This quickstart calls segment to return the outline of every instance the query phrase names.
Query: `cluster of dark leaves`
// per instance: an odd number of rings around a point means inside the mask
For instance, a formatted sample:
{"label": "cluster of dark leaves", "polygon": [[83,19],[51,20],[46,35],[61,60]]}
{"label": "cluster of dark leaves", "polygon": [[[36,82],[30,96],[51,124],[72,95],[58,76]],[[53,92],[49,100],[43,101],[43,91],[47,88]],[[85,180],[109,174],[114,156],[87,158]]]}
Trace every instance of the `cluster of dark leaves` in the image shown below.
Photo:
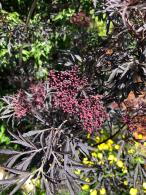
{"label": "cluster of dark leaves", "polygon": [[[39,178],[43,187],[47,194],[55,194],[58,189],[60,184],[65,185],[69,188],[71,194],[76,194],[77,185],[86,183],[78,178],[73,172],[77,169],[83,169],[88,175],[88,172],[93,172],[93,176],[97,167],[92,166],[90,167],[82,165],[81,162],[82,158],[89,155],[88,149],[91,149],[85,141],[84,143],[84,136],[87,129],[83,130],[84,119],[87,124],[94,126],[94,130],[101,126],[102,116],[104,118],[105,111],[98,97],[94,96],[94,91],[92,91],[92,87],[88,86],[86,80],[82,80],[77,76],[76,68],[70,71],[50,72],[50,80],[36,85],[31,85],[27,91],[22,90],[12,96],[7,96],[2,99],[6,104],[2,109],[2,119],[8,119],[8,123],[12,121],[11,125],[15,130],[17,120],[17,129],[23,128],[15,134],[9,132],[13,139],[12,143],[20,145],[21,151],[5,150],[0,150],[0,154],[4,154],[8,155],[8,160],[4,165],[4,169],[9,172],[10,178],[0,181],[3,191],[10,187],[14,187],[10,195],[14,194],[26,182],[28,178],[34,179]],[[82,104],[84,117],[80,119],[76,113],[82,112],[77,106],[79,105],[72,104],[72,101],[79,101],[86,100],[88,105],[83,105]],[[97,104],[97,108],[90,111],[90,106],[92,107],[92,102],[87,98],[90,94],[94,101],[93,106]],[[66,105],[68,102],[73,107],[75,106],[75,111],[69,109]],[[66,99],[62,100],[59,99],[67,97],[72,98],[70,102]],[[82,93],[87,97],[85,98],[79,98]],[[58,106],[53,105],[54,100]],[[82,85],[87,85],[85,90]],[[88,106],[89,113],[85,110]],[[31,130],[33,126],[35,130]],[[29,123],[29,128],[27,129],[28,124]],[[92,117],[93,114],[96,118]]]}
{"label": "cluster of dark leaves", "polygon": [[80,162],[79,153],[83,155],[83,156],[87,155],[87,145],[80,140],[79,137],[72,134],[72,130],[65,127],[66,120],[59,127],[55,128],[51,128],[40,130],[33,130],[23,134],[23,136],[19,131],[17,136],[15,135],[10,132],[10,133],[15,140],[11,142],[19,145],[24,149],[21,151],[5,150],[1,150],[0,154],[5,154],[11,156],[5,164],[3,168],[7,171],[9,175],[8,179],[0,180],[1,190],[3,191],[12,186],[14,186],[13,190],[11,191],[10,195],[15,194],[15,192],[21,188],[24,183],[29,179],[27,178],[39,179],[41,182],[42,190],[45,189],[47,195],[56,194],[61,185],[66,185],[68,188],[71,194],[76,194],[79,189],[79,183],[86,183],[78,178],[73,172],[77,169],[82,169],[87,171],[95,172],[95,167],[91,167],[83,166]]}
{"label": "cluster of dark leaves", "polygon": [[[105,77],[104,84],[106,99],[105,97],[106,102],[111,102],[114,100],[118,102],[124,100],[132,90],[137,96],[144,88],[146,79],[146,52],[145,43],[146,39],[145,20],[145,13],[146,5],[144,1],[122,1],[106,0],[105,6],[106,14],[108,15],[107,20],[107,29],[109,23],[112,22],[114,26],[114,29],[111,37],[108,37],[105,43],[105,47],[112,51],[111,53],[103,52],[98,56],[97,63],[95,67],[95,70],[99,69],[100,76],[102,72]],[[97,15],[99,11],[97,8]]]}

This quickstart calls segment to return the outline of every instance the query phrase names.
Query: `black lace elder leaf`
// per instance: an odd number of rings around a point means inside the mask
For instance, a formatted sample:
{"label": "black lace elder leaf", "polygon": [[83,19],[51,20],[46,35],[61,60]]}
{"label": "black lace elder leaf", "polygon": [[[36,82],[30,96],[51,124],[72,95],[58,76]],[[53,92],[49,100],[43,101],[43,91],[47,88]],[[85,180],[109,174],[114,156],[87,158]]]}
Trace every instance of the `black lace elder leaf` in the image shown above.
{"label": "black lace elder leaf", "polygon": [[8,194],[11,195],[15,194],[22,185],[27,181],[30,176],[31,175],[27,172],[24,172],[16,169],[12,169],[7,167],[3,167],[4,170],[9,171],[10,174],[6,177],[9,177],[6,179],[0,180],[0,186],[1,184],[0,192],[1,192],[8,189],[9,187],[14,186],[15,186],[11,192]]}
{"label": "black lace elder leaf", "polygon": [[43,176],[42,180],[42,184],[44,184],[46,191],[46,195],[49,195],[54,193],[54,188],[53,190],[51,185],[50,187],[48,180]]}
{"label": "black lace elder leaf", "polygon": [[24,176],[26,177],[21,178],[21,181],[19,178],[18,182],[11,192],[10,191],[9,195],[14,195],[25,183],[29,178],[29,176]]}
{"label": "black lace elder leaf", "polygon": [[[117,67],[117,68],[112,70],[111,74],[108,80],[108,84],[110,88],[110,91],[108,96],[107,97],[108,99],[111,95],[111,97],[116,97],[118,91],[121,95],[120,99],[122,100],[126,98],[128,94],[132,91],[136,94],[140,93],[140,90],[144,87],[144,83],[146,79],[146,76],[144,71],[142,70],[146,70],[146,64],[144,63],[140,63],[138,60],[132,59],[128,62],[125,62]],[[118,96],[117,99],[119,98]]]}
{"label": "black lace elder leaf", "polygon": [[19,164],[15,167],[18,169],[24,171],[26,171],[28,167],[29,167],[31,162],[34,158],[37,153],[35,153],[37,152],[33,153],[29,156],[27,157],[26,155],[25,159],[24,157],[22,163]]}
{"label": "black lace elder leaf", "polygon": [[20,152],[12,150],[6,149],[1,149],[0,152],[0,154],[4,154],[11,155],[20,154]]}
{"label": "black lace elder leaf", "polygon": [[13,166],[18,159],[23,155],[22,153],[15,155],[14,154],[11,158],[10,156],[6,164],[7,167],[13,167]]}
{"label": "black lace elder leaf", "polygon": [[[78,188],[79,190],[79,186],[77,189],[77,187],[74,183],[74,179],[73,181],[72,178],[68,175],[66,173],[66,181],[67,179],[66,183],[67,181],[67,186],[69,190],[71,195],[75,195],[77,190]],[[75,185],[75,186],[74,187],[74,185]],[[75,187],[76,187],[76,188],[75,189]]]}
{"label": "black lace elder leaf", "polygon": [[[1,181],[1,185],[5,184],[7,189],[13,186],[12,195],[19,189],[23,189],[27,182],[33,180],[39,179],[47,194],[56,194],[59,188],[64,185],[68,187],[71,194],[77,194],[77,191],[79,191],[79,184],[87,183],[78,177],[74,172],[75,170],[79,168],[86,173],[90,172],[94,172],[97,167],[92,166],[82,165],[79,156],[88,156],[87,144],[82,142],[80,138],[75,136],[69,136],[73,134],[73,130],[66,126],[68,121],[64,121],[63,123],[56,128],[51,127],[51,128],[39,130],[34,133],[24,133],[23,135],[19,132],[17,132],[17,135],[11,133],[11,134],[15,140],[12,142],[17,142],[24,149],[19,151],[12,151],[12,154],[9,150],[3,151],[3,149],[0,153],[5,153],[11,156],[5,164],[5,169],[8,173],[9,180],[5,180]],[[91,183],[95,182],[96,178],[92,179]],[[74,150],[71,149],[74,145]],[[13,178],[15,178],[15,183],[13,179]]]}

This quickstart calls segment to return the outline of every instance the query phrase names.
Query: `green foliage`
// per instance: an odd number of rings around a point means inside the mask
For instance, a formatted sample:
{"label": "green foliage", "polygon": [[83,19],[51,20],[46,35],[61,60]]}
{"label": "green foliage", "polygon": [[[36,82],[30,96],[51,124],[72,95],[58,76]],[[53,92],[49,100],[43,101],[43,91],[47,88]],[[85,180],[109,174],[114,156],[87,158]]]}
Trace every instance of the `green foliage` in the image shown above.
{"label": "green foliage", "polygon": [[[87,50],[88,46],[95,44],[96,47],[99,41],[97,37],[104,37],[106,34],[106,24],[104,18],[99,20],[95,15],[95,13],[93,9],[92,2],[86,0],[76,1],[53,1],[49,4],[45,1],[41,5],[38,1],[35,8],[37,10],[28,18],[27,18],[27,14],[28,14],[32,4],[25,1],[20,0],[15,2],[15,6],[10,0],[9,4],[5,2],[2,2],[2,9],[0,10],[1,14],[2,28],[0,32],[2,38],[0,44],[0,71],[12,70],[14,72],[20,72],[20,74],[25,73],[38,79],[45,78],[50,68],[55,67],[58,60],[55,56],[57,51],[57,54],[63,50],[71,50],[74,52],[77,48],[81,55],[85,55],[83,50],[83,46],[88,43],[86,50]],[[80,29],[70,23],[70,19],[74,14],[80,11],[85,11],[87,15],[92,18],[90,28],[87,34],[82,28]],[[85,37],[83,42],[81,44],[81,35]],[[75,46],[74,42],[79,40],[79,44]],[[29,70],[25,69],[23,68],[29,65]],[[29,24],[26,24],[26,19],[29,19]],[[19,9],[20,6],[22,10]]]}
{"label": "green foliage", "polygon": [[10,139],[5,133],[6,130],[4,125],[2,124],[0,127],[0,144],[4,144],[8,145],[10,143]]}
{"label": "green foliage", "polygon": [[69,9],[64,9],[56,15],[52,17],[52,21],[58,21],[65,22],[69,20],[71,16],[75,13],[75,10],[73,9],[67,8]]}

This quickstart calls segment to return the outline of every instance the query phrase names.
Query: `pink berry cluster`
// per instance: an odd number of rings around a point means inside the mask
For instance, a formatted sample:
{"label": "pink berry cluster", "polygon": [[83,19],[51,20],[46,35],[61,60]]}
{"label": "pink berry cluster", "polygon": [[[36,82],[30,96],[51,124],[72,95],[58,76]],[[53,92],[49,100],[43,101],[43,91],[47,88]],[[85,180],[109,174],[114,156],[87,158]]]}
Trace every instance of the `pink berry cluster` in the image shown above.
{"label": "pink berry cluster", "polygon": [[21,118],[25,116],[27,116],[25,115],[29,112],[30,108],[29,105],[27,101],[27,97],[25,93],[23,92],[25,91],[20,90],[17,94],[13,96],[12,103],[14,111],[14,116],[15,114],[16,118]]}
{"label": "pink berry cluster", "polygon": [[46,91],[44,83],[40,83],[36,85],[34,84],[32,84],[29,89],[32,95],[32,102],[33,106],[34,106],[40,109],[43,107],[46,97]]}
{"label": "pink berry cluster", "polygon": [[31,113],[32,109],[42,109],[44,106],[46,95],[45,85],[42,83],[38,83],[40,84],[32,84],[28,90],[28,93],[25,93],[25,91],[20,90],[17,94],[13,96],[12,103],[14,111],[14,116],[15,114],[16,118],[21,118],[25,116],[29,113]]}
{"label": "pink berry cluster", "polygon": [[100,128],[107,116],[102,104],[101,103],[101,97],[99,96],[91,96],[91,97],[83,99],[79,105],[79,112],[78,114],[81,122],[82,122],[84,129],[89,130],[87,131],[91,133],[95,130],[99,128]]}
{"label": "pink berry cluster", "polygon": [[49,75],[49,84],[50,88],[56,89],[55,90],[53,101],[53,105],[57,108],[61,108],[63,111],[63,112],[71,114],[77,114],[77,108],[78,102],[76,97],[81,89],[88,84],[86,79],[80,79],[77,73],[77,67],[75,67],[71,69],[73,70],[68,71],[64,71],[56,72],[52,70]]}
{"label": "pink berry cluster", "polygon": [[101,102],[101,100],[100,96],[90,96],[86,97],[78,94],[81,93],[82,89],[85,88],[88,83],[86,79],[85,78],[81,79],[78,75],[78,70],[75,66],[72,70],[68,71],[64,71],[59,72],[51,71],[49,77],[49,81],[50,87],[54,89],[55,90],[53,100],[52,102],[54,107],[60,109],[65,113],[78,117],[79,120],[84,129],[91,133],[95,130],[99,128],[100,128],[106,117],[106,113],[104,108]]}
{"label": "pink berry cluster", "polygon": [[49,74],[47,82],[37,84],[33,84],[29,87],[28,92],[20,91],[15,95],[13,97],[12,103],[14,111],[14,115],[18,118],[24,117],[28,114],[32,114],[34,110],[39,111],[46,111],[46,107],[45,107],[47,99],[47,87],[48,85],[52,92],[51,104],[54,111],[60,110],[72,118],[77,119],[77,123],[86,130],[91,133],[95,130],[101,127],[106,117],[106,113],[101,101],[101,96],[95,96],[88,94],[85,95],[86,88],[89,85],[86,78],[82,78],[79,76],[78,69],[75,65],[71,70],[65,71],[59,71],[59,72],[52,70]]}

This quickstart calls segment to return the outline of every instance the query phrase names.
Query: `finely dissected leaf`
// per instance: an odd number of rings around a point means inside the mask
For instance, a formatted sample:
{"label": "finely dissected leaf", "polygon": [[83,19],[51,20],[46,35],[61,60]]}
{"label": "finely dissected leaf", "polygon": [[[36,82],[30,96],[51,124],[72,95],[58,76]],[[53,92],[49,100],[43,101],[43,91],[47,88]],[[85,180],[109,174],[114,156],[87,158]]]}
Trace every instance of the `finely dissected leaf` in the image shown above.
{"label": "finely dissected leaf", "polygon": [[16,186],[10,193],[9,195],[12,195],[16,193],[27,180],[28,180],[29,176],[26,177],[20,180],[18,184]]}
{"label": "finely dissected leaf", "polygon": [[20,152],[12,150],[6,149],[0,149],[0,154],[10,154],[8,155],[20,154]]}
{"label": "finely dissected leaf", "polygon": [[[12,115],[13,110],[9,108],[11,108],[12,107],[5,109],[2,113],[1,115],[3,116],[7,116],[11,113]],[[4,109],[3,107],[2,109]]]}
{"label": "finely dissected leaf", "polygon": [[22,159],[22,162],[18,165],[15,167],[18,169],[23,170],[21,171],[26,171],[28,167],[31,163],[32,159],[35,157],[36,153],[36,152],[32,154],[28,157],[24,157],[26,158]]}
{"label": "finely dissected leaf", "polygon": [[28,172],[19,170],[12,168],[4,167],[5,170],[10,172],[11,173],[18,174],[19,175],[23,175],[21,174],[25,175],[28,175],[30,173]]}
{"label": "finely dissected leaf", "polygon": [[44,133],[43,131],[40,137],[40,143],[43,150],[44,152]]}
{"label": "finely dissected leaf", "polygon": [[136,187],[136,183],[138,175],[139,165],[140,164],[137,164],[134,172],[134,187]]}
{"label": "finely dissected leaf", "polygon": [[142,172],[145,178],[146,178],[146,170],[141,167]]}
{"label": "finely dissected leaf", "polygon": [[19,144],[26,147],[31,148],[35,149],[34,148],[34,147],[28,143],[23,141],[11,141],[11,143]]}
{"label": "finely dissected leaf", "polygon": [[[30,143],[29,144],[27,140],[22,137],[19,133],[19,136],[21,136],[21,138],[15,135],[12,132],[9,131],[10,134],[16,139],[15,141],[11,141],[12,143],[16,143],[29,148],[33,148],[34,149],[35,148],[36,149],[36,147],[33,144],[31,144],[31,142],[29,141]],[[22,139],[21,138],[22,138]]]}
{"label": "finely dissected leaf", "polygon": [[71,184],[73,184],[70,180],[68,176],[66,174],[66,183],[71,195],[75,195],[75,191],[73,185]]}
{"label": "finely dissected leaf", "polygon": [[0,185],[8,185],[8,184],[12,185],[16,183],[18,183],[16,182],[20,179],[18,178],[14,177],[9,179],[0,180]]}
{"label": "finely dissected leaf", "polygon": [[9,118],[13,116],[13,114],[9,114],[11,115],[5,115],[0,117],[2,119]]}
{"label": "finely dissected leaf", "polygon": [[53,193],[52,193],[48,182],[46,178],[43,176],[43,180],[42,178],[44,184],[47,195],[53,195]]}
{"label": "finely dissected leaf", "polygon": [[[67,163],[68,165],[68,155],[66,153],[64,156],[64,170],[68,170]],[[67,140],[65,148],[65,152],[68,152],[69,150],[69,138],[67,136]]]}
{"label": "finely dissected leaf", "polygon": [[11,168],[15,163],[23,154],[19,154],[15,155],[12,157],[8,159],[7,164],[6,162],[7,167]]}
{"label": "finely dissected leaf", "polygon": [[34,131],[30,131],[28,132],[23,134],[23,137],[30,137],[35,135],[38,134],[42,133],[42,130],[32,130]]}
{"label": "finely dissected leaf", "polygon": [[79,161],[79,151],[75,149],[75,147],[73,143],[71,142],[70,141],[70,145],[73,156],[76,156],[74,157],[78,160],[76,161]]}
{"label": "finely dissected leaf", "polygon": [[128,72],[131,66],[131,64],[127,64],[127,66],[121,75],[120,78],[124,77]]}
{"label": "finely dissected leaf", "polygon": [[[89,167],[85,165],[71,165],[76,169],[77,169],[89,171],[93,171],[97,170],[97,167],[93,167]],[[100,169],[101,171],[101,167],[98,167]]]}
{"label": "finely dissected leaf", "polygon": [[49,161],[52,150],[53,136],[53,131],[52,129],[48,137],[47,138],[47,149],[45,155],[45,159],[48,159]]}
{"label": "finely dissected leaf", "polygon": [[38,149],[37,148],[29,139],[23,137],[19,131],[18,132],[19,136],[24,142],[29,143],[34,149]]}
{"label": "finely dissected leaf", "polygon": [[83,152],[85,155],[89,155],[88,144],[86,143],[80,143],[82,142],[78,143],[79,151],[80,149],[82,153]]}
{"label": "finely dissected leaf", "polygon": [[14,134],[10,131],[8,129],[9,134],[14,138],[17,140],[20,140],[21,142],[21,140],[18,136]]}
{"label": "finely dissected leaf", "polygon": [[119,69],[114,69],[111,74],[107,82],[110,83],[111,83],[113,79],[114,79],[117,74],[117,70]]}

